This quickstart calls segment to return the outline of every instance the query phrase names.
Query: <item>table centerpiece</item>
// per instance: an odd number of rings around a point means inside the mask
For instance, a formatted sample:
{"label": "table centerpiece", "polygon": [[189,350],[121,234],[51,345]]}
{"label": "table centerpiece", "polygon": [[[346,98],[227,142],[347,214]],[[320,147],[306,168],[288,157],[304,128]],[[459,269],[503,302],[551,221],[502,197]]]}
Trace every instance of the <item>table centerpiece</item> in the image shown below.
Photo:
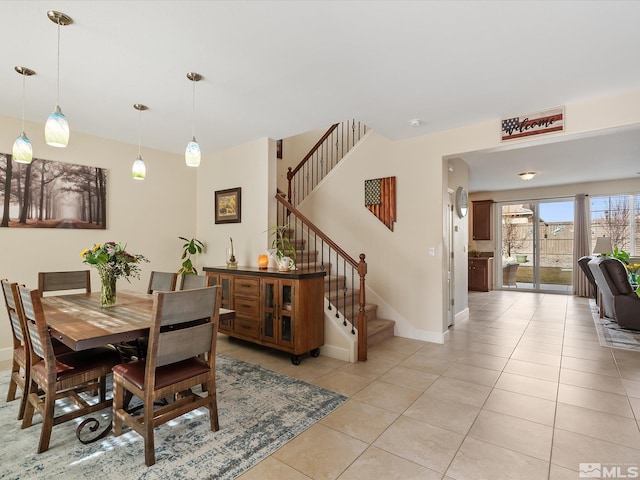
{"label": "table centerpiece", "polygon": [[141,254],[133,254],[126,251],[126,245],[112,241],[101,244],[97,244],[90,248],[83,250],[80,255],[84,263],[94,267],[98,270],[101,282],[101,297],[100,302],[102,307],[111,307],[115,305],[116,301],[116,282],[118,278],[126,278],[129,282],[131,277],[140,278],[140,263],[150,261]]}

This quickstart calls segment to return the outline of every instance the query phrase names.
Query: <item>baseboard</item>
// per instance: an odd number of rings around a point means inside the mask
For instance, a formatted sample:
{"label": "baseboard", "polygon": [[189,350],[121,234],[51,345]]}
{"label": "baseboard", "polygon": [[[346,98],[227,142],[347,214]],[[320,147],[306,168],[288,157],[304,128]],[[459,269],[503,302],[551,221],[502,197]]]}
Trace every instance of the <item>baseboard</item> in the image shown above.
{"label": "baseboard", "polygon": [[332,345],[324,345],[320,347],[320,351],[321,355],[325,356],[339,360],[348,362],[352,362],[349,349],[339,347]]}
{"label": "baseboard", "polygon": [[448,331],[441,333],[430,331],[426,331],[414,329],[411,337],[410,338],[424,341],[434,343],[442,344],[445,342],[446,334],[448,334]]}
{"label": "baseboard", "polygon": [[469,314],[469,309],[468,307],[466,308],[454,315],[454,324],[461,320],[468,318]]}

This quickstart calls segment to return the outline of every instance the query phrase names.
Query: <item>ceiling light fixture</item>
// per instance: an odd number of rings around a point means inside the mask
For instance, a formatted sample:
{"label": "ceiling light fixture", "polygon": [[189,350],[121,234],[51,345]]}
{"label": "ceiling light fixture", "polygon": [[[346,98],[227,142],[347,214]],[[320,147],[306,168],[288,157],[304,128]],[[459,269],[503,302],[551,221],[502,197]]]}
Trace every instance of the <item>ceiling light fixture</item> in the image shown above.
{"label": "ceiling light fixture", "polygon": [[418,127],[422,124],[421,120],[417,119],[413,119],[409,122],[412,127]]}
{"label": "ceiling light fixture", "polygon": [[195,84],[203,78],[200,74],[193,72],[189,72],[186,76],[193,83],[192,104],[192,138],[190,142],[188,142],[185,152],[185,161],[187,166],[193,167],[197,167],[200,165],[201,157],[201,153],[199,145],[196,140],[195,135]]}
{"label": "ceiling light fixture", "polygon": [[21,135],[17,137],[13,145],[12,156],[13,160],[19,163],[31,163],[33,155],[33,152],[31,143],[27,137],[24,130],[25,114],[25,83],[26,77],[35,75],[35,71],[23,66],[14,66],[15,71],[23,76],[23,87],[22,110],[22,131]]}
{"label": "ceiling light fixture", "polygon": [[522,172],[524,173],[520,173],[519,175],[522,180],[526,181],[530,180],[534,178],[536,174],[536,172]]}
{"label": "ceiling light fixture", "polygon": [[48,18],[58,26],[57,47],[57,100],[55,110],[49,116],[45,125],[45,140],[48,145],[56,147],[66,147],[69,140],[69,127],[68,122],[61,110],[59,105],[60,81],[60,26],[67,26],[74,22],[70,17],[63,13],[56,11],[47,11]]}
{"label": "ceiling light fixture", "polygon": [[144,180],[146,175],[146,168],[143,160],[141,154],[141,112],[148,109],[148,107],[142,104],[134,104],[133,106],[139,113],[139,122],[138,155],[136,159],[133,164],[132,171],[132,178],[136,180]]}

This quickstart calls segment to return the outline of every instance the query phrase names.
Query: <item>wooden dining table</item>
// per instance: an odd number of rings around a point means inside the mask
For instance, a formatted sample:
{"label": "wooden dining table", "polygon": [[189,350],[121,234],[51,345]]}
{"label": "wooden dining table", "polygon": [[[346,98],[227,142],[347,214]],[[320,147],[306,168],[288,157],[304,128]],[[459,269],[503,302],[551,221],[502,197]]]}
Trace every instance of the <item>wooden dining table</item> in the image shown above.
{"label": "wooden dining table", "polygon": [[[100,303],[100,292],[74,294],[42,297],[42,302],[44,313],[52,336],[74,350],[79,351],[109,344],[131,341],[148,336],[153,314],[153,294],[130,292],[118,292],[116,305],[108,308],[101,308]],[[220,321],[231,319],[235,317],[235,311],[221,308],[220,313]]]}

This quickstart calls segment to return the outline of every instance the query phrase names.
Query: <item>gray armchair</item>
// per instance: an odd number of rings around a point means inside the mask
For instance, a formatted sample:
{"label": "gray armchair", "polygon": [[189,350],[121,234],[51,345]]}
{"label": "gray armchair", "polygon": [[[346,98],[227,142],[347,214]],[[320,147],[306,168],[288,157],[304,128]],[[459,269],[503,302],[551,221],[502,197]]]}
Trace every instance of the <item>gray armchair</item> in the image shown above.
{"label": "gray armchair", "polygon": [[[590,261],[589,265],[595,278],[598,288],[601,293],[606,316],[615,320],[620,327],[629,329],[640,330],[640,299],[632,288],[628,278],[628,273],[624,265],[620,260],[610,257],[599,257]],[[607,315],[607,307],[611,309]]]}

